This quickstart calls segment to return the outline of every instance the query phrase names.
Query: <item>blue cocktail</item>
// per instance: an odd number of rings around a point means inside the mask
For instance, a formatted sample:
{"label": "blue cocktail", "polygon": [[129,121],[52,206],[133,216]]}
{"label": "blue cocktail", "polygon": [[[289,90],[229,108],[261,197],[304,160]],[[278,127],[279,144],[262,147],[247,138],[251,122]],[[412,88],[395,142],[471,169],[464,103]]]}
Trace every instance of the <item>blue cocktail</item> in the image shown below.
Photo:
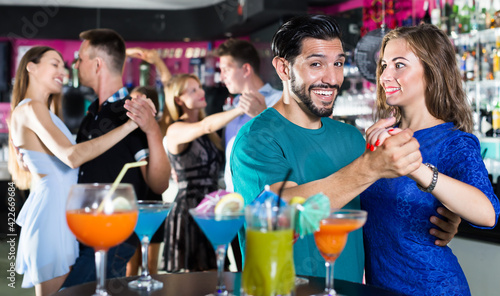
{"label": "blue cocktail", "polygon": [[148,268],[148,249],[150,241],[152,237],[158,228],[166,218],[173,204],[161,201],[155,201],[141,200],[137,202],[137,207],[139,212],[138,219],[135,229],[135,232],[141,240],[142,262],[142,269],[141,276],[136,280],[129,282],[128,286],[135,289],[154,290],[163,288],[163,283],[155,280],[151,277]]}
{"label": "blue cocktail", "polygon": [[244,215],[242,211],[219,214],[209,213],[200,213],[195,210],[197,209],[190,209],[189,212],[212,244],[216,252],[218,271],[218,283],[214,295],[220,296],[229,294],[225,287],[222,275],[226,253],[229,244],[236,235],[238,231],[242,226],[245,220]]}

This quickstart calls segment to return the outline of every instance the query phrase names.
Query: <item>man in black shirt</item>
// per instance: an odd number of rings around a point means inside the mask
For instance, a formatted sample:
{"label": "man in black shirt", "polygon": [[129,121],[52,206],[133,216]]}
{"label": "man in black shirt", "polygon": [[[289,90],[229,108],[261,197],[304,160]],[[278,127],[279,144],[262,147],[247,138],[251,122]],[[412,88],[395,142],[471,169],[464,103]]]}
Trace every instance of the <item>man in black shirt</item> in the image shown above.
{"label": "man in black shirt", "polygon": [[[80,48],[77,64],[81,84],[92,88],[98,97],[89,107],[88,112],[82,122],[77,137],[77,143],[86,141],[105,134],[128,120],[127,112],[124,106],[131,106],[127,89],[123,86],[122,77],[122,72],[125,59],[125,43],[121,36],[113,30],[105,29],[95,29],[80,33],[80,37],[83,41]],[[148,160],[148,165],[137,168],[129,169],[121,182],[133,184],[138,199],[144,196],[148,186],[156,193],[162,194],[167,188],[170,176],[170,165],[162,144],[161,132],[157,123],[148,106],[144,106],[132,114],[128,113],[142,128],[136,130],[102,155],[80,166],[78,183],[112,183],[118,175],[124,164],[142,160]],[[90,281],[95,281],[95,267],[94,250],[80,243],[80,255],[62,287],[66,287]],[[126,264],[135,252],[135,245],[130,239],[116,247],[112,248],[108,251],[107,278],[120,277],[125,276]]]}

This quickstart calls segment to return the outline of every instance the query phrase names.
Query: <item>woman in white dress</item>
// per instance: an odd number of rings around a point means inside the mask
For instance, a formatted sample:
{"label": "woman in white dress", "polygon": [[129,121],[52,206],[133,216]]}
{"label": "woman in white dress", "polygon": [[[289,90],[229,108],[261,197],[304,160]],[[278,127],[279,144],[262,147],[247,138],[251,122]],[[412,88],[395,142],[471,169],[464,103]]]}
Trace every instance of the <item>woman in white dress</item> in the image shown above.
{"label": "woman in white dress", "polygon": [[[30,49],[21,60],[16,74],[11,103],[11,113],[9,129],[10,144],[9,170],[17,187],[24,189],[30,188],[30,195],[20,211],[17,222],[22,227],[20,237],[16,262],[16,271],[24,275],[22,287],[34,287],[37,296],[51,294],[57,291],[64,281],[78,254],[78,243],[68,228],[65,217],[65,203],[71,185],[77,183],[78,166],[98,156],[117,143],[128,134],[137,128],[137,124],[131,120],[103,136],[77,145],[70,132],[61,120],[51,110],[50,106],[56,106],[60,100],[64,70],[64,63],[60,53],[49,47],[36,46]],[[133,109],[134,113],[129,112],[129,117],[141,124],[141,118],[154,111],[143,108],[131,101],[125,104],[127,110]],[[21,155],[27,171],[20,167],[15,156]]]}

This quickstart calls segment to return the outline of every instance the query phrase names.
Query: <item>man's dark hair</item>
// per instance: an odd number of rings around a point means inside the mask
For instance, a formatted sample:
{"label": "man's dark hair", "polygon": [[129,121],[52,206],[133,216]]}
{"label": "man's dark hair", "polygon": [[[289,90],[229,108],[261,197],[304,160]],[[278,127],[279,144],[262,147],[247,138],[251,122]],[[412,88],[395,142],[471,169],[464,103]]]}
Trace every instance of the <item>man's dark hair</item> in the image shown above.
{"label": "man's dark hair", "polygon": [[274,35],[272,41],[271,46],[274,56],[284,58],[291,63],[293,63],[295,59],[302,51],[302,41],[306,38],[312,38],[316,39],[329,40],[339,38],[342,42],[341,30],[338,24],[332,17],[324,15],[303,15],[294,17],[282,25]]}
{"label": "man's dark hair", "polygon": [[115,31],[110,29],[93,29],[82,32],[79,36],[81,40],[88,40],[90,45],[94,48],[102,51],[106,53],[111,59],[111,65],[109,65],[113,71],[121,73],[122,71],[126,56],[126,48],[124,39]]}
{"label": "man's dark hair", "polygon": [[244,40],[236,39],[228,39],[222,44],[218,48],[216,52],[217,56],[230,56],[241,66],[246,63],[250,64],[250,65],[258,76],[260,69],[260,58],[258,53],[255,47],[249,42]]}

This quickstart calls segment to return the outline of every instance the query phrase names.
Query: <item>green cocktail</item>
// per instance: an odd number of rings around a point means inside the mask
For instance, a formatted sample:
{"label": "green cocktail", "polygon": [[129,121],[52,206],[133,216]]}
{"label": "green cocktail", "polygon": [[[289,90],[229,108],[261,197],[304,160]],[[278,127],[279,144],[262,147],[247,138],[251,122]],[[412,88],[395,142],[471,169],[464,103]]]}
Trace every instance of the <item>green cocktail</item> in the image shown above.
{"label": "green cocktail", "polygon": [[289,229],[269,231],[263,232],[259,230],[254,230],[248,229],[246,233],[246,252],[245,267],[243,273],[243,286],[246,293],[252,295],[264,295],[268,296],[275,295],[286,295],[291,293],[294,288],[295,276],[293,258],[293,230]]}
{"label": "green cocktail", "polygon": [[295,211],[295,207],[286,205],[276,206],[269,202],[250,204],[245,208],[246,232],[246,243],[244,267],[242,277],[242,284],[245,294],[249,296],[282,296],[295,294],[295,272],[293,258],[293,235]]}

